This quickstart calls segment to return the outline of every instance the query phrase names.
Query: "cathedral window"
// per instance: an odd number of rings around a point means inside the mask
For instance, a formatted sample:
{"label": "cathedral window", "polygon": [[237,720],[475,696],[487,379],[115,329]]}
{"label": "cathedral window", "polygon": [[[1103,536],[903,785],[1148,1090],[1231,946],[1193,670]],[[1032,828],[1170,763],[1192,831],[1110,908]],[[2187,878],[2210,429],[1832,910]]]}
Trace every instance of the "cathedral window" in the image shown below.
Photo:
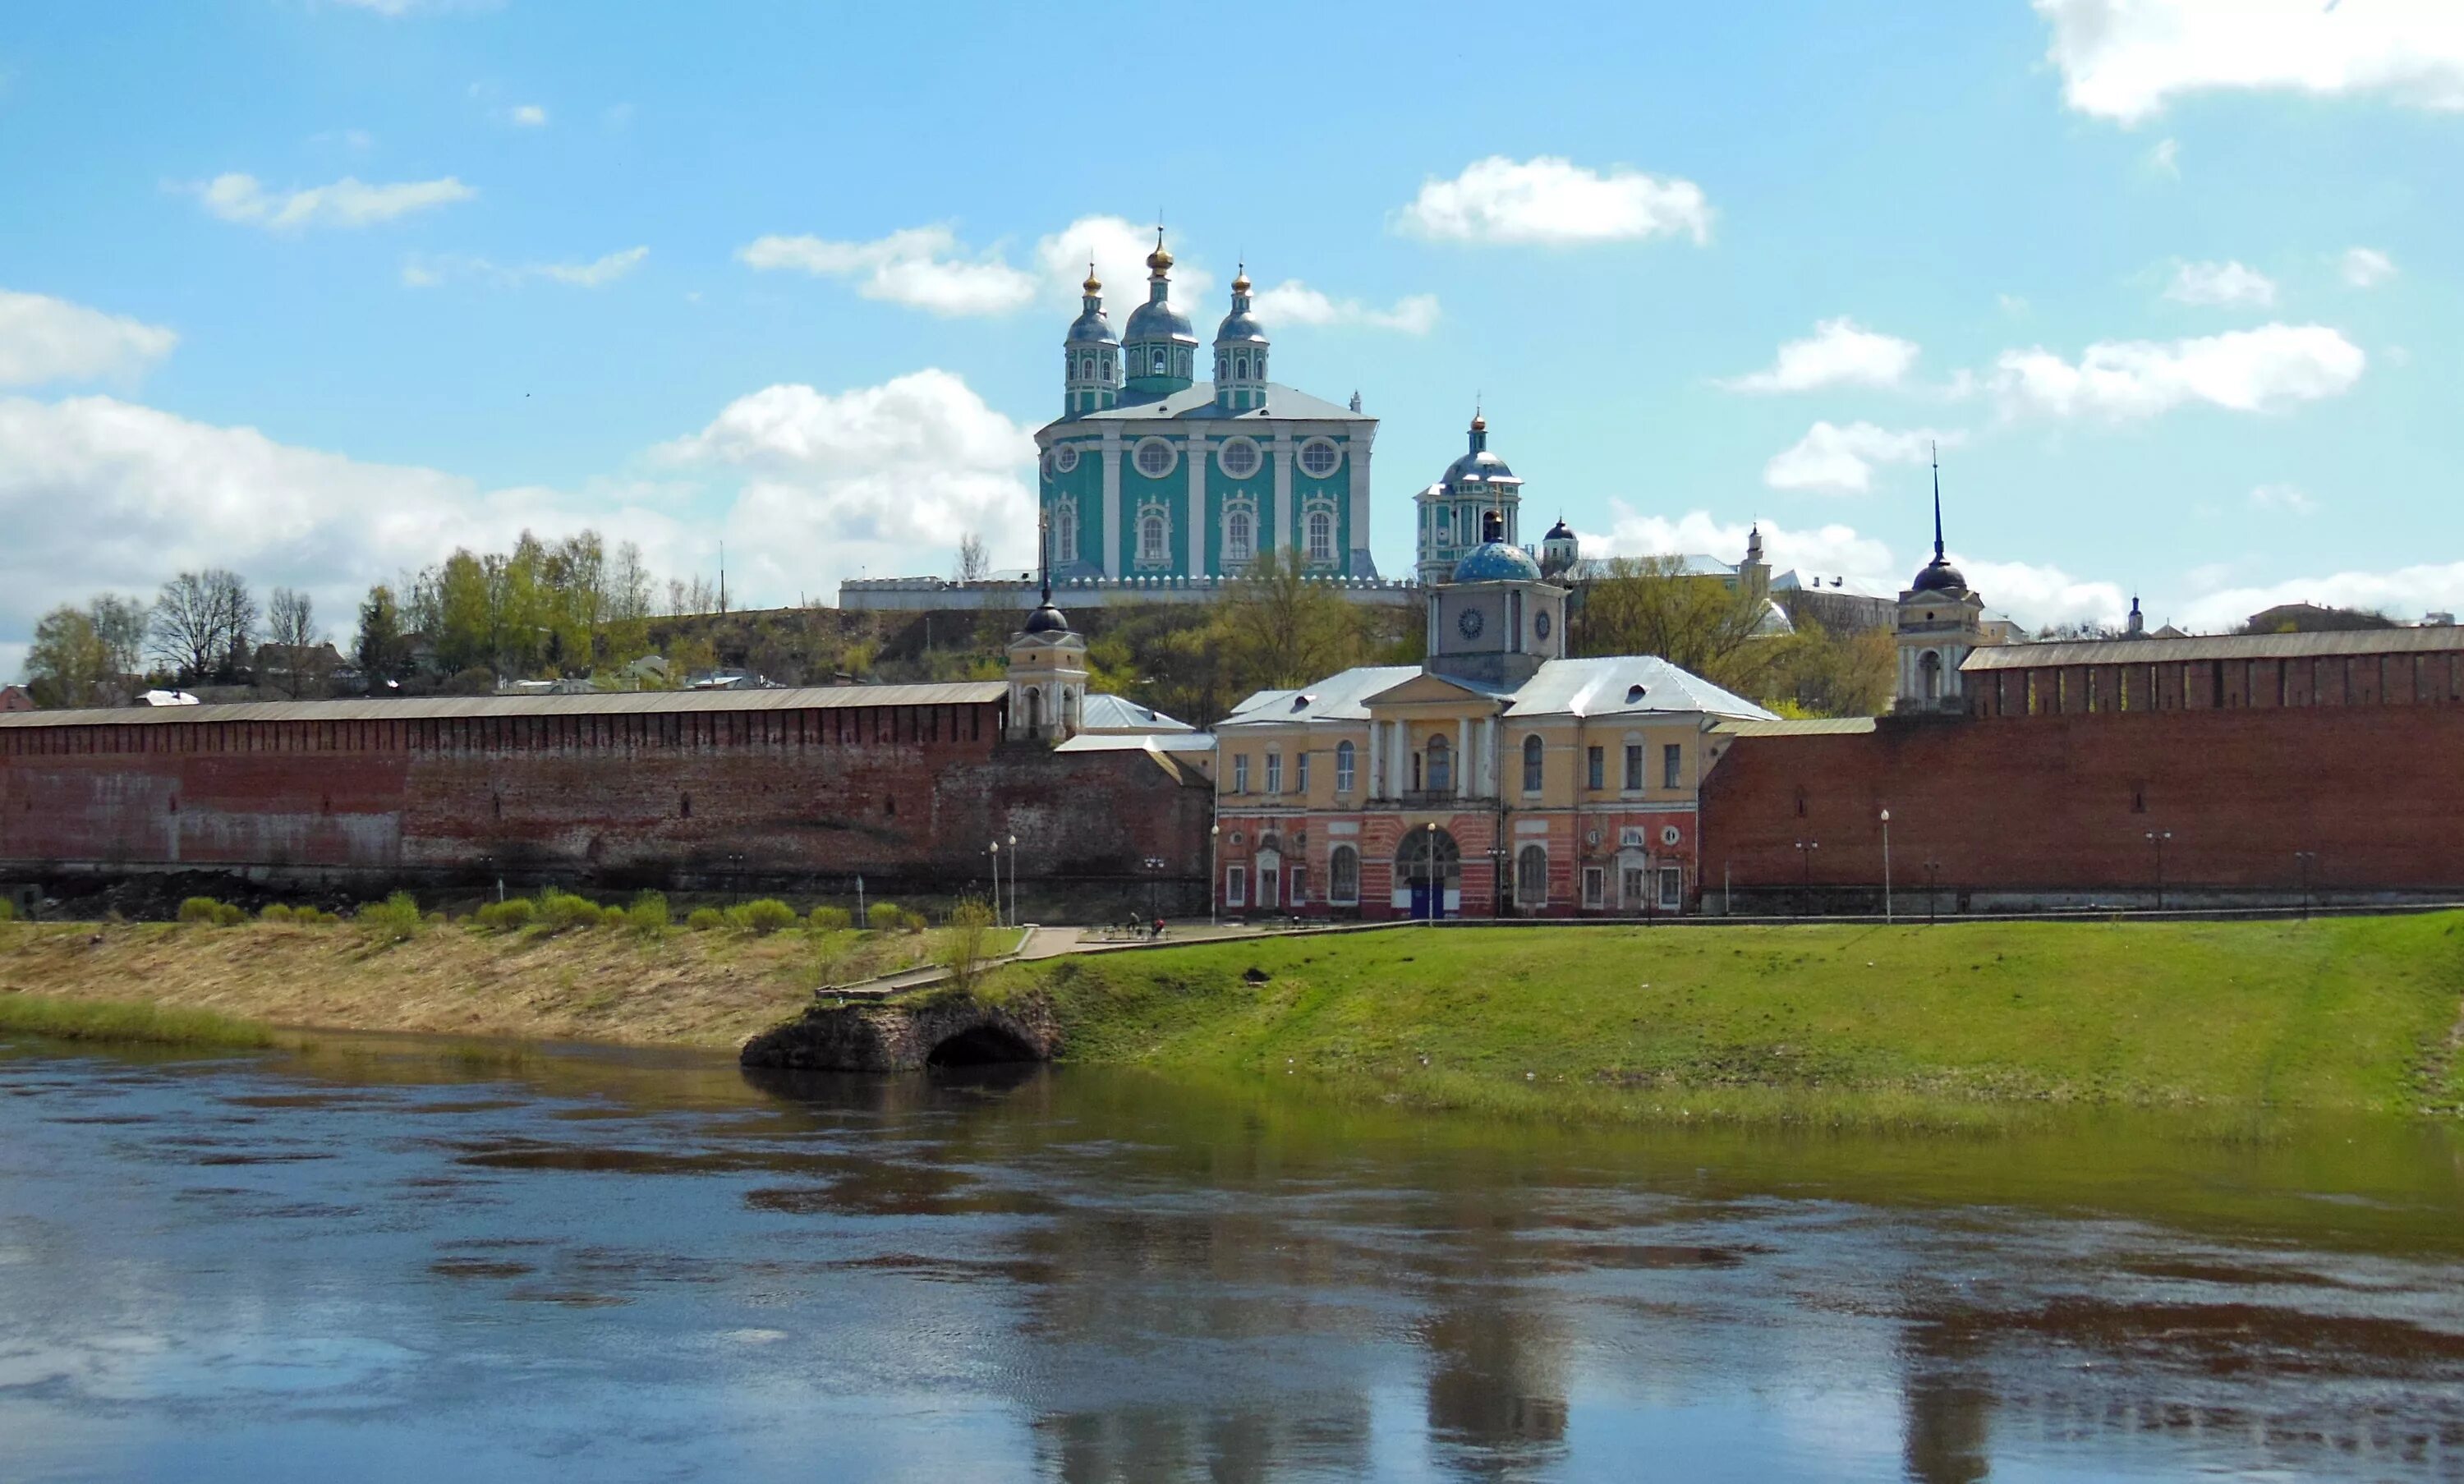
{"label": "cathedral window", "polygon": [[1340,452],[1331,440],[1313,439],[1303,445],[1299,454],[1299,462],[1305,472],[1314,477],[1325,477],[1334,472],[1340,461]]}
{"label": "cathedral window", "polygon": [[1234,438],[1224,443],[1218,455],[1220,467],[1226,475],[1235,479],[1245,479],[1256,473],[1263,460],[1256,444],[1245,438]]}
{"label": "cathedral window", "polygon": [[1172,445],[1166,439],[1151,437],[1140,442],[1135,447],[1134,462],[1139,472],[1151,478],[1161,478],[1171,472],[1177,461],[1177,454]]}
{"label": "cathedral window", "polygon": [[1168,351],[1158,347],[1153,354],[1153,370],[1155,375],[1168,375],[1169,365]]}
{"label": "cathedral window", "polygon": [[1227,561],[1245,562],[1253,556],[1253,542],[1252,520],[1248,511],[1236,509],[1228,513],[1225,518],[1224,556]]}
{"label": "cathedral window", "polygon": [[1057,504],[1054,511],[1053,532],[1054,560],[1062,565],[1078,561],[1079,539],[1076,502],[1065,500]]}
{"label": "cathedral window", "polygon": [[1313,563],[1331,563],[1333,559],[1333,520],[1331,513],[1323,510],[1309,512],[1306,518],[1306,535],[1308,559]]}
{"label": "cathedral window", "polygon": [[1078,450],[1074,446],[1063,445],[1055,450],[1052,457],[1055,469],[1062,473],[1068,473],[1076,468],[1079,458]]}
{"label": "cathedral window", "polygon": [[1161,512],[1151,510],[1141,517],[1139,525],[1139,558],[1142,562],[1158,563],[1168,561],[1170,533],[1168,520]]}

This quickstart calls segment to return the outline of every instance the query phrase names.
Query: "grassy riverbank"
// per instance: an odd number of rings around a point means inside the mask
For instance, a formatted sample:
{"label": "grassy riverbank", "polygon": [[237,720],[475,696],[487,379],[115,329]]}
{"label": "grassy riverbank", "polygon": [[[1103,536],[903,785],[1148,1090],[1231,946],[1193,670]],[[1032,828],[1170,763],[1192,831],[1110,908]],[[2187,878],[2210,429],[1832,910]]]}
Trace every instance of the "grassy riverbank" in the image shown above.
{"label": "grassy riverbank", "polygon": [[210,1011],[180,1008],[144,1001],[70,999],[39,994],[0,994],[0,1033],[39,1037],[51,1039],[143,1043],[199,1048],[263,1049],[275,1044],[272,1032],[262,1024]]}
{"label": "grassy riverbank", "polygon": [[1071,1060],[1294,1076],[1376,1098],[1432,1105],[1594,1113],[1615,1117],[1772,1117],[1933,1123],[1948,1108],[2048,1102],[2255,1109],[2453,1110],[2464,1101],[2455,1054],[2464,984],[2464,914],[2289,923],[2180,924],[2014,924],[1600,929],[1453,928],[1271,940],[1057,961],[1004,970],[987,988],[994,997],[1042,992],[1056,1004]]}
{"label": "grassy riverbank", "polygon": [[790,930],[765,934],[673,928],[650,934],[623,927],[480,930],[462,925],[421,925],[407,938],[355,924],[247,923],[240,925],[0,924],[0,1029],[35,1030],[11,1020],[7,1006],[34,999],[73,1005],[138,1001],[167,1011],[195,1010],[275,1026],[727,1048],[801,1011],[818,984],[850,981],[928,959],[941,948],[942,933]]}

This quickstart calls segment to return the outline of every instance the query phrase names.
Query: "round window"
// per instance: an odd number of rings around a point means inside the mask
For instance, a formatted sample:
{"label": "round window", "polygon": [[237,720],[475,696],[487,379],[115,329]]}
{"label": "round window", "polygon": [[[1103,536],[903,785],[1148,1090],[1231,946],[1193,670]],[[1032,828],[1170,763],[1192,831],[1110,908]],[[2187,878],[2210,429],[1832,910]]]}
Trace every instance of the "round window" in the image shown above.
{"label": "round window", "polygon": [[1481,634],[1484,624],[1484,619],[1481,611],[1475,608],[1466,608],[1459,614],[1458,628],[1465,639],[1475,639]]}
{"label": "round window", "polygon": [[1151,437],[1141,441],[1135,447],[1133,461],[1138,472],[1151,478],[1159,478],[1171,473],[1177,463],[1177,453],[1171,442],[1161,438]]}
{"label": "round window", "polygon": [[1676,826],[1670,825],[1662,828],[1661,836],[1661,841],[1665,846],[1676,846],[1680,841],[1682,837],[1680,829]]}
{"label": "round window", "polygon": [[1534,629],[1537,637],[1544,640],[1548,638],[1551,632],[1551,615],[1544,610],[1536,613],[1534,619]]}
{"label": "round window", "polygon": [[1334,472],[1341,461],[1340,451],[1331,440],[1319,438],[1310,440],[1304,444],[1298,455],[1300,465],[1304,471],[1314,477],[1325,477]]}
{"label": "round window", "polygon": [[1218,455],[1219,463],[1224,474],[1235,479],[1245,479],[1257,472],[1261,463],[1260,451],[1254,443],[1244,438],[1236,438],[1224,443]]}
{"label": "round window", "polygon": [[1079,455],[1074,446],[1064,445],[1053,451],[1053,465],[1056,470],[1063,473],[1070,472],[1077,466]]}

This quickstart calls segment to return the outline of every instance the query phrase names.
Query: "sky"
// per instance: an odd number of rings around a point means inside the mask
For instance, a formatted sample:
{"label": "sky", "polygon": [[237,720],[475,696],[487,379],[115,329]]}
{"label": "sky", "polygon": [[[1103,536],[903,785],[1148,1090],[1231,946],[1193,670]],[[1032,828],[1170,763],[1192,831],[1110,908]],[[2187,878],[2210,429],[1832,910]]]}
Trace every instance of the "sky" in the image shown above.
{"label": "sky", "polygon": [[1526,486],[1527,519],[1568,518],[1592,553],[1707,552],[1734,561],[1757,520],[1775,566],[1900,586],[1929,553],[1929,448],[1939,445],[1949,552],[1991,605],[2032,624],[2117,620],[2136,593],[2151,622],[2218,629],[2276,600],[2352,602],[2408,617],[2464,606],[2464,7],[2452,0],[1926,0],[1924,4],[1249,6],[1209,16],[1151,7],[662,5],[608,0],[130,0],[0,7],[0,675],[15,674],[42,612],[211,564],[310,592],[338,641],[367,584],[529,530],[637,541],[661,574],[716,576],[743,606],[831,600],[845,577],[949,574],[960,535],[979,530],[1005,565],[1032,560],[1032,430],[1060,412],[1060,344],[1089,255],[1122,322],[1158,218],[1177,257],[1176,298],[1208,335],[1243,263],[1284,382],[1377,415],[1373,556],[1389,575],[1411,570],[1411,496],[1458,454],[1475,404]]}

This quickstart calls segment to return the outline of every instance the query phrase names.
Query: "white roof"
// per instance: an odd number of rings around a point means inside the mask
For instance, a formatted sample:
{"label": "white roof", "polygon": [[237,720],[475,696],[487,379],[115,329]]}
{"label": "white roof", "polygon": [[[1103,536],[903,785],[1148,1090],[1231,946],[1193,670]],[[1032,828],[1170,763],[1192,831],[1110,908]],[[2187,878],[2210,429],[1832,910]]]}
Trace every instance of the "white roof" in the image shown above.
{"label": "white roof", "polygon": [[1850,596],[1896,603],[1899,589],[1873,579],[1844,575],[1803,575],[1792,569],[1773,577],[1770,585],[1773,592],[1803,591]]}
{"label": "white roof", "polygon": [[1366,699],[1423,673],[1419,666],[1355,666],[1301,689],[1260,690],[1238,705],[1221,726],[1337,719],[1367,720]]}
{"label": "white roof", "polygon": [[1177,732],[1133,733],[1082,732],[1059,744],[1055,751],[1069,752],[1151,751],[1155,752],[1208,753],[1213,751],[1216,741],[1210,733],[1186,730]]}
{"label": "white roof", "polygon": [[[1775,714],[1654,656],[1619,656],[1549,661],[1521,688],[1504,693],[1454,675],[1437,677],[1473,691],[1495,694],[1507,703],[1504,714],[1510,717],[1699,712],[1746,720],[1775,720]],[[1259,691],[1240,704],[1218,729],[1302,721],[1369,719],[1368,699],[1426,673],[1420,666],[1361,667],[1346,670],[1306,688]]]}
{"label": "white roof", "polygon": [[1189,724],[1114,694],[1089,693],[1083,696],[1080,706],[1080,729],[1081,732],[1120,733],[1188,732],[1196,731]]}

